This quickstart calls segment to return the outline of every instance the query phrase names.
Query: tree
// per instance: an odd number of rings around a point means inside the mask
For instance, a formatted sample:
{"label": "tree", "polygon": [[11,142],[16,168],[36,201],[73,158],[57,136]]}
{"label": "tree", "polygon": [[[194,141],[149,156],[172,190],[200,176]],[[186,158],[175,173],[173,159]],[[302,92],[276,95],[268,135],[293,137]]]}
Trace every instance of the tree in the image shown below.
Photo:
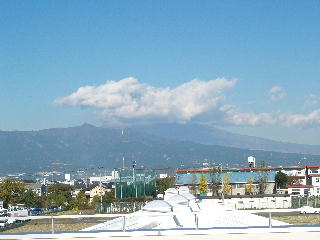
{"label": "tree", "polygon": [[228,174],[223,174],[223,188],[222,190],[225,195],[231,194],[232,187],[230,183],[230,178]]}
{"label": "tree", "polygon": [[84,191],[80,191],[77,195],[70,203],[71,208],[74,209],[80,210],[84,210],[89,208],[89,204],[88,199],[87,199]]}
{"label": "tree", "polygon": [[9,204],[14,204],[21,203],[23,193],[25,192],[25,187],[24,183],[14,179],[5,179],[0,185],[0,197],[4,199],[4,206],[7,207],[8,207]]}
{"label": "tree", "polygon": [[265,194],[267,187],[268,176],[268,172],[266,171],[258,171],[257,174],[256,181],[258,184],[259,194]]}
{"label": "tree", "polygon": [[245,186],[245,194],[250,195],[253,193],[253,178],[251,177],[250,176],[247,180],[247,182]]}
{"label": "tree", "polygon": [[200,194],[207,194],[208,190],[208,186],[206,177],[203,175],[201,175],[200,180],[199,186],[199,190]]}
{"label": "tree", "polygon": [[67,207],[71,201],[72,199],[71,190],[72,192],[74,188],[72,186],[65,184],[60,183],[56,183],[48,187],[47,190],[46,206],[48,207],[53,206],[58,206]]}
{"label": "tree", "polygon": [[31,207],[38,208],[42,207],[42,202],[40,197],[35,193],[31,190],[27,190],[22,194],[21,201],[27,207]]}
{"label": "tree", "polygon": [[275,178],[276,188],[282,188],[287,184],[288,180],[288,178],[287,174],[284,173],[280,171],[275,175]]}
{"label": "tree", "polygon": [[156,180],[156,186],[158,195],[159,194],[164,194],[165,190],[166,190],[171,187],[173,187],[175,180],[175,178],[173,177],[168,177],[164,178],[160,178]]}
{"label": "tree", "polygon": [[197,177],[193,172],[192,177],[192,184],[190,188],[192,194],[196,195],[197,193],[197,186],[196,188],[197,182]]}
{"label": "tree", "polygon": [[110,203],[114,202],[115,198],[114,198],[115,196],[114,189],[110,189],[112,190],[109,192],[108,191],[104,193],[106,194],[104,195],[102,200],[104,201],[102,202]]}
{"label": "tree", "polygon": [[217,167],[213,167],[211,170],[210,174],[211,178],[211,186],[212,196],[218,196],[218,190],[221,177],[221,175],[219,169]]}
{"label": "tree", "polygon": [[91,207],[94,208],[95,208],[97,203],[100,203],[101,200],[99,196],[98,195],[94,195],[96,196],[93,196],[91,203]]}
{"label": "tree", "polygon": [[258,171],[256,177],[255,182],[258,183],[259,194],[265,194],[268,184],[268,177],[269,173],[268,172],[266,169],[266,164],[263,160],[259,165],[258,168],[262,169]]}
{"label": "tree", "polygon": [[296,186],[301,185],[301,180],[296,176],[287,176],[288,180],[287,181],[287,185],[290,186]]}

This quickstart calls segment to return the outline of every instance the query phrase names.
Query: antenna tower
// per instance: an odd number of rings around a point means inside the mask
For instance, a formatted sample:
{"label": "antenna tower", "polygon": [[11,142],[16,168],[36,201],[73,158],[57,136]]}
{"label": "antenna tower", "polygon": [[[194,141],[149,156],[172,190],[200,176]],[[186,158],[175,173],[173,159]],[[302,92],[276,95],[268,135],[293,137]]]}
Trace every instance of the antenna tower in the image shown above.
{"label": "antenna tower", "polygon": [[[121,126],[121,133],[122,141],[123,143],[124,131],[124,124],[125,126],[124,122],[120,122]],[[126,168],[125,167],[125,164],[124,155],[122,152],[122,169]]]}

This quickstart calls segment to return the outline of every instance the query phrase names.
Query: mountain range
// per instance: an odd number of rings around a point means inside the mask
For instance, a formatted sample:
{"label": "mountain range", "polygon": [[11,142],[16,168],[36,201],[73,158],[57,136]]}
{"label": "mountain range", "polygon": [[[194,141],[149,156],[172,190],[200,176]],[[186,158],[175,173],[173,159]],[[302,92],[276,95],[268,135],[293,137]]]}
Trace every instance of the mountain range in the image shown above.
{"label": "mountain range", "polygon": [[214,127],[204,125],[186,124],[178,124],[174,123],[172,124],[161,124],[140,126],[136,128],[143,132],[154,135],[175,140],[184,141],[190,141],[204,144],[226,146],[254,150],[275,151],[279,152],[292,153],[315,154],[316,155],[320,154],[320,145],[313,145],[290,143],[278,141],[257,137],[238,134],[233,133]]}
{"label": "mountain range", "polygon": [[[6,174],[16,172],[29,172],[58,170],[63,171],[102,166],[108,169],[121,168],[123,156],[125,160],[125,166],[130,168],[132,160],[137,160],[137,167],[154,168],[185,168],[202,166],[204,162],[217,164],[222,162],[224,166],[235,167],[245,167],[247,157],[251,155],[255,156],[258,162],[264,162],[270,165],[279,165],[316,164],[320,163],[320,155],[313,154],[289,153],[291,145],[268,140],[269,145],[258,145],[257,140],[250,149],[245,149],[251,145],[242,139],[251,139],[251,137],[235,135],[238,139],[232,140],[232,134],[215,128],[210,134],[203,127],[193,126],[187,131],[186,126],[174,125],[170,132],[169,125],[155,126],[149,126],[124,129],[124,133],[118,128],[97,127],[89,124],[84,124],[80,126],[64,128],[55,128],[36,131],[0,131],[0,174]],[[253,149],[259,147],[271,148],[272,144],[276,145],[274,149],[283,151],[270,151]],[[314,148],[316,153],[317,146],[310,146],[310,150]],[[304,149],[305,145],[296,145]],[[233,144],[238,147],[229,147]],[[227,140],[223,143],[223,137]],[[202,132],[206,134],[201,137]]]}

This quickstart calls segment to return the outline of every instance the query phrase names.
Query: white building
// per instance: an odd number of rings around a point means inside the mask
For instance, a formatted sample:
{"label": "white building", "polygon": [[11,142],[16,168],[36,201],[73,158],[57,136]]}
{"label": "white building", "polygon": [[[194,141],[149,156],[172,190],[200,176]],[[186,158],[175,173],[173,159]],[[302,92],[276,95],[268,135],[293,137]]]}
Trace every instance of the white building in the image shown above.
{"label": "white building", "polygon": [[102,182],[100,183],[108,183],[112,181],[113,180],[113,176],[93,176],[89,178],[90,184],[98,183]]}
{"label": "white building", "polygon": [[86,195],[89,195],[90,197],[90,201],[92,201],[93,197],[96,196],[100,196],[98,197],[104,196],[106,192],[110,192],[111,190],[112,189],[108,189],[102,186],[95,186],[95,187],[90,190],[91,191],[86,191]]}

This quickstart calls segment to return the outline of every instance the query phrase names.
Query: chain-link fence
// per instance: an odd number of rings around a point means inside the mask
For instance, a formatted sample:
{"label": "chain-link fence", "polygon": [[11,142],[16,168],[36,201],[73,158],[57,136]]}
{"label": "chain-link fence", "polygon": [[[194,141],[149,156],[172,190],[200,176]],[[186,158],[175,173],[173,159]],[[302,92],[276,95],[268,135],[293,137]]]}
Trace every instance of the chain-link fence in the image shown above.
{"label": "chain-link fence", "polygon": [[299,208],[303,206],[305,206],[316,207],[316,208],[320,207],[320,197],[318,196],[309,196],[311,197],[305,196],[292,196],[292,208]]}
{"label": "chain-link fence", "polygon": [[116,193],[115,195],[116,199],[120,199],[133,197],[150,196],[156,196],[156,176],[155,172],[142,169],[119,169],[115,180],[116,184]]}
{"label": "chain-link fence", "polygon": [[115,214],[122,214],[135,212],[141,210],[142,208],[146,203],[144,202],[117,202],[113,203],[97,203],[96,206],[96,211],[100,213]]}
{"label": "chain-link fence", "polygon": [[116,183],[116,198],[120,199],[132,197],[151,196],[156,196],[156,185],[155,180],[151,180],[153,181],[145,182],[136,182],[132,183],[128,182],[120,182]]}

